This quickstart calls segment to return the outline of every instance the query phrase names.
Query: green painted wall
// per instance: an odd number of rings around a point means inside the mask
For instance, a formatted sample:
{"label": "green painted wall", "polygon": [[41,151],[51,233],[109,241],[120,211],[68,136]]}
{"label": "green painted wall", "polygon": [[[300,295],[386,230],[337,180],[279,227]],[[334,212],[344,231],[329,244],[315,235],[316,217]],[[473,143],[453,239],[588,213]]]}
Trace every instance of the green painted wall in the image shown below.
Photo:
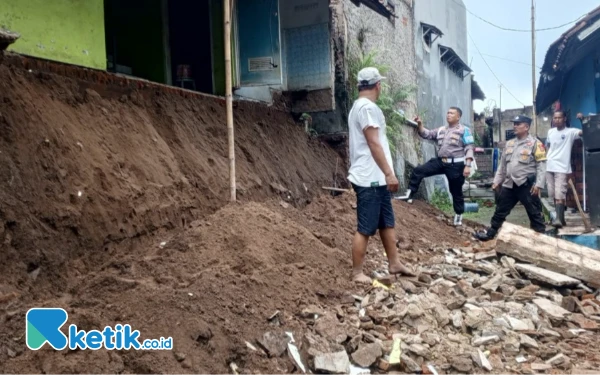
{"label": "green painted wall", "polygon": [[106,69],[106,57],[103,0],[0,0],[0,26],[22,34],[19,40],[8,49],[19,53],[57,61],[99,69]]}

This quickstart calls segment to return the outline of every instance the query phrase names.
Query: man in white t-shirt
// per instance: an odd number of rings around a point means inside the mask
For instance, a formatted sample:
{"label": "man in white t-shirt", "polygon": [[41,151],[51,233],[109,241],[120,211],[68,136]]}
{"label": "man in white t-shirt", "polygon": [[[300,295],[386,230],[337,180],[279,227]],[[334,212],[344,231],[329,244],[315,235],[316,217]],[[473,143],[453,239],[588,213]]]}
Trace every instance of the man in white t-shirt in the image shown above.
{"label": "man in white t-shirt", "polygon": [[371,279],[363,273],[363,266],[369,238],[375,235],[378,230],[388,258],[390,274],[404,274],[410,276],[415,276],[410,270],[400,263],[396,247],[395,230],[395,220],[391,193],[398,190],[399,183],[394,173],[392,159],[386,132],[386,124],[383,112],[376,104],[381,92],[381,80],[384,79],[376,68],[369,67],[361,70],[358,74],[358,81],[359,97],[354,103],[348,117],[349,135],[350,167],[348,177],[356,193],[357,199],[357,229],[352,244],[353,280],[362,283],[371,283]]}
{"label": "man in white t-shirt", "polygon": [[[567,190],[567,175],[572,173],[571,164],[571,152],[574,141],[582,136],[582,130],[574,128],[567,128],[566,117],[564,111],[555,111],[553,117],[553,128],[550,129],[547,136],[546,145],[548,149],[547,156],[547,163],[546,176],[549,198],[554,200],[556,211],[556,216],[551,224],[555,227],[560,228],[566,225],[564,215]],[[582,115],[578,114],[577,118],[581,119]]]}

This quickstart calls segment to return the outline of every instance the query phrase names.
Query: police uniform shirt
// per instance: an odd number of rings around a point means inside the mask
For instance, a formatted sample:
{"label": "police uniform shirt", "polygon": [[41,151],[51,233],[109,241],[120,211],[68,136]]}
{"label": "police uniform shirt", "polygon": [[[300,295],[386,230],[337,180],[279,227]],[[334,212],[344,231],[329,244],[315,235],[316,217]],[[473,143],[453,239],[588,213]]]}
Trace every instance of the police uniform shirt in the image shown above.
{"label": "police uniform shirt", "polygon": [[536,175],[536,186],[540,189],[544,187],[545,181],[545,175],[546,153],[543,143],[530,135],[522,140],[516,138],[509,141],[507,143],[501,159],[500,167],[497,172],[494,180],[494,184],[509,188],[513,188],[514,184],[521,187],[527,180],[528,176],[532,175]]}
{"label": "police uniform shirt", "polygon": [[437,140],[438,150],[438,157],[443,158],[467,158],[474,159],[474,138],[469,128],[459,123],[458,125],[451,127],[446,126],[430,130],[425,128],[419,134],[423,139],[432,140]]}

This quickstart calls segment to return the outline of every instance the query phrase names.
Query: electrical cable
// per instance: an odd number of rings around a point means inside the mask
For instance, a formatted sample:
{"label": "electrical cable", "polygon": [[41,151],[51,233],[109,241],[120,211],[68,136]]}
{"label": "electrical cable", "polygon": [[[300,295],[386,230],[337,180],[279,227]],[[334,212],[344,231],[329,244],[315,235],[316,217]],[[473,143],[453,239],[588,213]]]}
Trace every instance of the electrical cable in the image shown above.
{"label": "electrical cable", "polygon": [[[464,8],[467,12],[476,18],[494,27],[504,31],[521,32],[526,32],[530,33],[532,29],[517,29],[500,26],[489,21],[479,16],[471,11],[462,3],[456,0],[451,0],[455,3],[459,5]],[[556,26],[538,29],[535,29],[536,32],[542,31],[546,31],[558,29],[572,24],[577,22],[586,16],[588,13],[583,15],[572,21]]]}
{"label": "electrical cable", "polygon": [[521,105],[526,106],[523,102],[518,99],[502,82],[495,73],[485,59],[482,54],[474,40],[471,36],[470,33],[467,32],[468,35],[480,56],[490,71],[494,76],[496,79],[515,100],[521,104]]}

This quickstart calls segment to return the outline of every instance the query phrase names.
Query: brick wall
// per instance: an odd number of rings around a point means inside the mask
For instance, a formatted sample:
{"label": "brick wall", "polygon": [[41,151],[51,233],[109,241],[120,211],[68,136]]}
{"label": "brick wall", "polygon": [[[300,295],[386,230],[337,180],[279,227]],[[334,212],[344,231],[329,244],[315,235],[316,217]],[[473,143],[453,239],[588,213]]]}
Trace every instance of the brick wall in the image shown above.
{"label": "brick wall", "polygon": [[[575,185],[582,209],[584,205],[583,198],[583,191],[585,187],[583,179],[583,144],[581,140],[576,140],[573,145],[571,157],[572,174],[569,175]],[[570,208],[575,208],[577,207],[574,195],[573,196],[572,190],[569,185],[567,196],[567,206]]]}

